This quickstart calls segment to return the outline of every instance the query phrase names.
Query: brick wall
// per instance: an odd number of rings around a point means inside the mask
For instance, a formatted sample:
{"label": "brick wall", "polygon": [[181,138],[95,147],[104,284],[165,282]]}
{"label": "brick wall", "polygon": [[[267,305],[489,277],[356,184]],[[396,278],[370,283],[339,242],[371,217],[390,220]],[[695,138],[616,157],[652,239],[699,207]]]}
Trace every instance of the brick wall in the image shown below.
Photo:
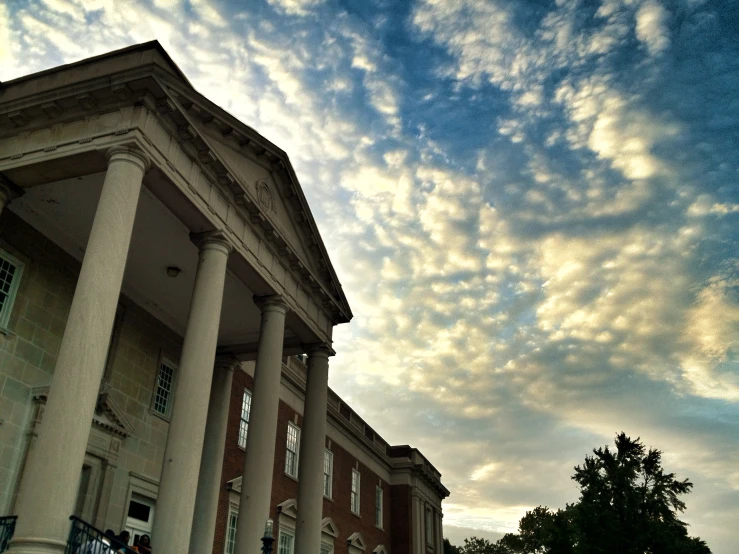
{"label": "brick wall", "polygon": [[412,521],[411,502],[411,487],[407,485],[396,485],[391,487],[391,496],[394,512],[394,517],[391,524],[392,538],[390,549],[392,553],[410,553],[412,548],[411,527],[408,523]]}
{"label": "brick wall", "polygon": [[[353,533],[360,532],[367,543],[367,554],[380,544],[390,549],[391,509],[391,489],[388,483],[382,480],[364,464],[360,462],[339,444],[332,442],[330,448],[334,454],[333,499],[324,499],[323,516],[332,518],[339,530],[339,536],[334,542],[334,554],[348,554],[347,538]],[[244,453],[237,443],[243,391],[245,387],[251,390],[253,379],[243,371],[236,371],[233,381],[223,468],[213,554],[223,554],[228,523],[229,495],[226,485],[228,481],[241,475],[244,461]],[[279,404],[277,434],[276,438],[270,515],[275,521],[275,536],[279,531],[278,527],[279,515],[276,506],[289,499],[297,499],[298,482],[284,473],[285,463],[287,431],[288,422],[294,422],[297,414],[297,425],[302,428],[302,417],[292,408],[281,400]],[[351,473],[357,462],[361,477],[360,500],[360,516],[352,515],[350,507]],[[383,489],[383,530],[375,527],[375,488],[381,482]]]}

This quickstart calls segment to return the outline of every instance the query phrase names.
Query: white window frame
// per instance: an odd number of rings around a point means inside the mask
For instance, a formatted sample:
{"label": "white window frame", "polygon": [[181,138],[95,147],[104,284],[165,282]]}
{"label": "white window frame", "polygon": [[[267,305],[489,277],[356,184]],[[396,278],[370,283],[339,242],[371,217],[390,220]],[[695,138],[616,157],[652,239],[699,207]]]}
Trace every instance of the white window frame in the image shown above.
{"label": "white window frame", "polygon": [[[286,443],[285,474],[286,474],[296,479],[298,478],[299,458],[299,454],[301,434],[301,429],[295,424],[291,422],[288,422],[288,427]],[[294,430],[295,437],[294,450],[291,447],[291,430]]]}
{"label": "white window frame", "polygon": [[332,497],[333,466],[333,452],[325,448],[324,454],[323,487],[323,496],[329,499],[333,498]]}
{"label": "white window frame", "polygon": [[236,531],[237,529],[236,524],[238,520],[238,510],[232,506],[229,506],[228,516],[226,528],[226,534],[224,546],[224,554],[233,554],[235,547]]}
{"label": "white window frame", "polygon": [[384,496],[384,492],[381,486],[377,485],[376,488],[375,511],[375,524],[379,529],[383,529],[383,518],[384,512],[383,508]]}
{"label": "white window frame", "polygon": [[[277,554],[294,554],[294,550],[295,536],[294,532],[286,530],[280,529],[278,534],[277,549]],[[290,537],[290,542],[287,548],[283,550],[283,537]]]}
{"label": "white window frame", "polygon": [[[154,414],[167,419],[171,416],[178,366],[169,359],[165,357],[161,357],[159,363],[153,394],[152,403],[152,410]],[[166,367],[171,370],[171,379],[167,393],[165,408],[164,413],[157,408],[157,396],[160,386],[160,379],[163,367]]]}
{"label": "white window frame", "polygon": [[240,417],[238,437],[237,441],[240,448],[245,449],[248,434],[248,430],[252,397],[251,391],[245,388],[242,399],[242,405]]}
{"label": "white window frame", "polygon": [[0,314],[0,328],[7,329],[14,304],[16,300],[18,291],[23,274],[24,264],[5,250],[0,250],[0,260],[4,261],[14,268],[13,274]]}
{"label": "white window frame", "polygon": [[[356,515],[360,515],[360,510],[361,476],[360,472],[356,469],[352,469],[352,477],[350,497],[350,508],[352,513]],[[354,488],[356,483],[356,489]]]}

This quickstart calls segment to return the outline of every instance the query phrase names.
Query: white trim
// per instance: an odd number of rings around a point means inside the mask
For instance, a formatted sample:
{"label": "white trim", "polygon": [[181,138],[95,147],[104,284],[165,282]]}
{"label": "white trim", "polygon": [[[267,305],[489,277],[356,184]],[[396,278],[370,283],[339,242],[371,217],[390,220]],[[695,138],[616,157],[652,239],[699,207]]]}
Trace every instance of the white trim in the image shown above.
{"label": "white trim", "polygon": [[20,284],[22,278],[24,267],[23,263],[4,249],[0,249],[0,259],[5,261],[10,265],[14,267],[13,275],[10,281],[10,285],[6,297],[6,299],[0,311],[0,328],[7,329]]}
{"label": "white trim", "polygon": [[362,551],[366,550],[366,543],[363,537],[360,532],[356,532],[348,537],[347,541],[350,548],[354,547]]}
{"label": "white trim", "polygon": [[[375,504],[375,526],[380,529],[383,529],[384,515],[384,491],[381,486],[377,485],[376,487]],[[378,499],[379,501],[379,507],[378,504]],[[378,507],[379,509],[379,515],[378,512]]]}
{"label": "white trim", "polygon": [[298,514],[297,505],[296,499],[289,499],[277,505],[277,510],[280,514],[291,518],[296,519]]}
{"label": "white trim", "polygon": [[[239,427],[237,437],[237,446],[242,449],[245,449],[248,435],[248,430],[252,398],[252,394],[250,390],[245,387],[242,397],[242,403],[239,418]],[[246,419],[244,419],[244,407],[247,397],[249,398],[248,407],[246,410]],[[243,434],[243,445],[242,442],[242,426],[245,426],[245,430]]]}
{"label": "white trim", "polygon": [[[152,396],[151,407],[152,413],[169,421],[172,412],[178,367],[173,361],[161,355],[159,362]],[[171,380],[165,401],[165,411],[161,412],[157,407],[157,393],[159,389],[159,383],[163,366],[171,370],[172,374]]]}
{"label": "white trim", "polygon": [[[295,536],[294,532],[283,530],[281,525],[278,535],[277,548],[276,547],[277,554],[294,554],[295,542]],[[282,539],[284,537],[290,537],[290,543],[287,549],[287,553],[284,553],[281,547]]]}
{"label": "white trim", "polygon": [[338,538],[339,534],[339,530],[332,518],[328,517],[322,520],[322,533],[330,536],[334,538]]}
{"label": "white trim", "polygon": [[[360,515],[361,505],[361,476],[360,472],[356,469],[352,469],[352,480],[350,488],[350,509],[352,513],[356,515]],[[354,490],[354,486],[355,482],[354,478],[355,474],[357,476],[356,481],[356,491]],[[355,504],[354,500],[356,496],[356,510],[355,508]]]}
{"label": "white trim", "polygon": [[[333,489],[333,459],[334,457],[333,452],[326,448],[324,451],[323,491],[323,495],[325,498],[332,499]],[[326,465],[327,453],[328,455],[328,465],[329,467],[327,487],[326,486]]]}
{"label": "white trim", "polygon": [[[238,517],[238,507],[235,507],[229,503],[229,507],[227,515],[226,528],[226,534],[224,544],[224,554],[233,554],[235,551],[235,545],[236,533]],[[229,551],[229,541],[231,533],[232,528],[231,524],[232,518],[233,516],[235,519],[233,530],[233,536],[232,547]]]}
{"label": "white trim", "polygon": [[[298,478],[300,445],[301,433],[301,428],[292,422],[288,422],[288,426],[286,444],[285,474],[286,474],[296,479]],[[294,453],[290,448],[290,433],[291,429],[295,429],[295,448]],[[294,454],[294,458],[291,469],[290,465],[290,459],[291,454]]]}

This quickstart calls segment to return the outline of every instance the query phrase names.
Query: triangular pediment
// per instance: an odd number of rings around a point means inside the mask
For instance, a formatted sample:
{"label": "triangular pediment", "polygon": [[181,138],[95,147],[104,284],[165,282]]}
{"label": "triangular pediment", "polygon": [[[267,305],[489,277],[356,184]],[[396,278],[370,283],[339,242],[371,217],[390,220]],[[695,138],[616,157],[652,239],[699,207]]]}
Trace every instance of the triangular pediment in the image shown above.
{"label": "triangular pediment", "polygon": [[227,489],[235,492],[239,494],[241,493],[242,481],[242,475],[230,480],[226,484]]}
{"label": "triangular pediment", "polygon": [[386,549],[384,545],[379,545],[373,550],[373,554],[388,554],[388,550]]}
{"label": "triangular pediment", "polygon": [[[92,424],[112,434],[125,438],[133,433],[134,427],[122,411],[113,400],[108,392],[109,388],[105,385],[99,392],[92,423]],[[49,386],[44,387],[37,387],[32,390],[32,399],[37,403],[45,404],[47,400],[49,391]]]}
{"label": "triangular pediment", "polygon": [[332,518],[328,517],[322,520],[322,532],[335,538],[337,538],[339,534],[338,528]]}
{"label": "triangular pediment", "polygon": [[203,97],[192,88],[176,85],[167,92],[172,95],[171,107],[179,112],[178,130],[185,141],[198,141],[198,159],[216,173],[218,182],[231,192],[234,202],[242,206],[242,217],[248,218],[253,228],[264,230],[265,237],[289,263],[290,269],[302,285],[320,298],[319,304],[330,299],[340,313],[334,315],[334,323],[348,322],[352,316],[350,307],[334,270],[307,202],[287,155],[253,130]]}
{"label": "triangular pediment", "polygon": [[246,187],[246,192],[260,211],[260,215],[268,219],[270,224],[279,232],[286,244],[300,261],[327,287],[331,288],[331,277],[326,270],[328,260],[319,246],[323,242],[318,234],[307,204],[301,200],[300,196],[294,188],[295,184],[290,182],[288,173],[284,170],[285,162],[281,160],[269,163],[258,163],[255,158],[259,156],[254,153],[254,149],[248,146],[239,147],[237,143],[227,138],[212,124],[205,124],[196,117],[193,121],[194,127],[205,136],[218,155],[222,157],[237,178]]}
{"label": "triangular pediment", "polygon": [[287,244],[301,261],[306,264],[314,274],[321,277],[325,285],[329,285],[327,277],[322,275],[325,261],[317,250],[310,247],[318,241],[307,222],[308,215],[295,196],[289,197],[289,185],[280,182],[274,172],[255,161],[246,148],[236,151],[233,144],[223,140],[220,133],[212,127],[196,121],[195,126],[210,139],[212,144],[234,172],[239,181],[246,186],[246,190],[261,212],[280,233]]}
{"label": "triangular pediment", "polygon": [[[141,124],[163,141],[173,137],[179,144],[172,152],[183,153],[199,170],[183,176],[196,194],[210,195],[205,201],[217,217],[223,218],[224,228],[243,232],[244,241],[251,239],[246,231],[255,231],[249,247],[258,246],[254,254],[286,287],[286,293],[295,297],[321,328],[351,321],[352,313],[294,170],[285,152],[195,90],[182,72],[158,42],[152,41],[52,69],[52,73],[64,74],[63,79],[46,79],[48,71],[23,77],[18,80],[38,79],[38,86],[53,86],[54,101],[38,104],[41,90],[36,91],[33,102],[13,112],[13,124],[22,127],[43,112],[46,117],[57,117],[74,102],[75,109],[84,109],[91,117],[120,104],[141,106],[156,116],[137,123],[132,120],[116,131],[125,134]],[[85,94],[79,94],[72,88],[78,83],[85,83]],[[179,167],[174,160],[167,160],[175,171]],[[13,90],[23,95],[24,86]],[[66,83],[64,87],[57,86],[61,80]],[[273,263],[273,257],[279,260],[279,265]],[[308,299],[319,307],[317,311]]]}
{"label": "triangular pediment", "polygon": [[294,499],[290,499],[278,504],[277,508],[279,513],[287,516],[293,518],[297,518],[297,501]]}
{"label": "triangular pediment", "polygon": [[356,532],[349,536],[347,540],[350,547],[353,547],[363,551],[366,549],[366,543],[363,537],[360,532]]}

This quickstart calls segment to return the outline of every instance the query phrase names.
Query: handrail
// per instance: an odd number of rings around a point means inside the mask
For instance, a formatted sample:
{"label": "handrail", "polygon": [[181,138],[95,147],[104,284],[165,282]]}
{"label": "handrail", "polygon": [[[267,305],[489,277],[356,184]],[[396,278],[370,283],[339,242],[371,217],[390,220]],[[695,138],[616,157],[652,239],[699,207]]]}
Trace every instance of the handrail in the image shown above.
{"label": "handrail", "polygon": [[70,517],[71,525],[65,554],[113,554],[117,552],[134,553],[134,551],[114,537],[107,536],[105,533],[79,518],[74,515]]}
{"label": "handrail", "polygon": [[13,536],[17,519],[17,516],[2,516],[0,519],[0,553],[5,552],[7,549],[9,541]]}

